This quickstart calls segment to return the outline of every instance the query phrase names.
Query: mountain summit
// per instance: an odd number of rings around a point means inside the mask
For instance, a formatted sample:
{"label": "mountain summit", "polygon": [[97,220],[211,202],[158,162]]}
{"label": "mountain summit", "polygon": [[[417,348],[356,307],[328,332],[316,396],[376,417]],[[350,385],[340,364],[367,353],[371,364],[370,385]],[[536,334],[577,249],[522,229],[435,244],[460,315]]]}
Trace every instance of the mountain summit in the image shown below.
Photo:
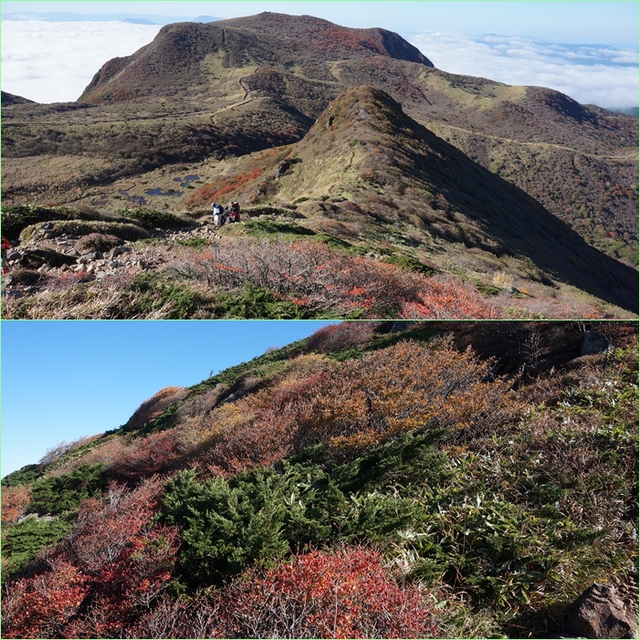
{"label": "mountain summit", "polygon": [[412,62],[431,67],[432,63],[416,48],[394,33],[380,28],[354,29],[339,26],[325,20],[308,16],[297,17],[275,13],[266,12],[252,17],[231,19],[206,24],[178,23],[164,26],[153,41],[131,56],[109,60],[94,77],[79,99],[83,102],[97,103],[131,99],[143,96],[165,96],[169,90],[173,95],[181,91],[216,95],[216,68],[219,64],[224,68],[250,68],[255,72],[263,68],[320,82],[335,81],[331,66],[345,59],[357,60],[379,56]]}

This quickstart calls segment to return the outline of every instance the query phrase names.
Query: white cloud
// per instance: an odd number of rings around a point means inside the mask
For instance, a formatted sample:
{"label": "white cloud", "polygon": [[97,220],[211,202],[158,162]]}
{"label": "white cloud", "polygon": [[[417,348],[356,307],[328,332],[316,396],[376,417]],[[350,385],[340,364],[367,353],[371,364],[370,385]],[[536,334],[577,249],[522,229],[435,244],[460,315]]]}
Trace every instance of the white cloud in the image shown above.
{"label": "white cloud", "polygon": [[409,38],[434,64],[438,68],[452,73],[483,77],[509,84],[543,86],[558,90],[585,104],[595,104],[607,108],[626,108],[638,106],[638,51],[598,45],[574,45],[552,44],[527,38],[492,35],[476,37],[452,33],[426,32]]}
{"label": "white cloud", "polygon": [[[522,37],[494,35],[478,37],[434,31],[408,37],[439,69],[454,73],[485,77],[510,84],[547,86],[565,93],[582,103],[593,103],[605,107],[624,108],[638,105],[638,51],[599,45],[574,45],[552,44]],[[119,22],[88,22],[76,23],[33,21],[2,21],[2,89],[43,103],[76,100],[101,66],[112,57],[130,55],[153,39],[161,27],[157,25],[141,25]]]}
{"label": "white cloud", "polygon": [[31,21],[2,21],[2,90],[44,103],[71,101],[76,100],[103,64],[113,57],[130,55],[153,39],[160,29],[161,25],[139,25],[120,22],[82,23]]}

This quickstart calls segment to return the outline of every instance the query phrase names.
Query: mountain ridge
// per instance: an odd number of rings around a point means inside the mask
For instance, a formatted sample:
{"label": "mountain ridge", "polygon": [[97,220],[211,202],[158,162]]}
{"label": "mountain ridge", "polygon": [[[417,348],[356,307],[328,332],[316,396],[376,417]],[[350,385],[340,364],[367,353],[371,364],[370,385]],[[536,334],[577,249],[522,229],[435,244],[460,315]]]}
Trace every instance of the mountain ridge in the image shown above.
{"label": "mountain ridge", "polygon": [[[98,72],[78,102],[54,105],[13,104],[3,109],[3,202],[7,205],[70,205],[97,209],[99,218],[124,206],[144,206],[199,218],[202,231],[208,196],[236,199],[256,217],[269,210],[282,217],[295,210],[298,222],[286,227],[306,235],[334,227],[340,242],[352,243],[363,217],[349,227],[336,225],[336,214],[365,207],[370,218],[356,244],[368,254],[404,260],[407,256],[478,284],[485,291],[499,292],[490,280],[511,269],[529,282],[547,283],[532,296],[554,297],[554,278],[580,283],[579,288],[636,313],[635,287],[637,256],[637,134],[631,118],[584,106],[557,92],[539,87],[514,87],[481,78],[458,76],[435,69],[415,48],[384,29],[353,30],[314,18],[269,13],[208,24],[181,23],[164,27],[154,41],[129,57],[110,60]],[[318,156],[317,184],[296,185],[289,177],[306,175],[305,163],[290,164],[317,121],[346,90],[365,85],[386,92],[412,120],[409,130],[438,147],[438,154],[462,168],[459,180],[448,174],[445,161],[427,162],[428,154],[414,152],[410,136],[398,134],[403,144],[388,139],[360,144],[356,135],[341,140],[345,159],[368,150],[377,158],[356,175],[353,171],[340,175]],[[539,228],[552,226],[576,248],[583,240],[616,260],[605,259],[591,250],[549,252],[540,265],[534,264],[547,252]],[[540,203],[538,223],[526,222],[526,229],[510,224],[506,209],[535,208],[534,199]],[[499,231],[487,232],[483,201],[501,202]],[[256,227],[222,230],[228,240]],[[510,263],[507,243],[525,259]],[[565,224],[557,228],[547,211]],[[405,211],[402,220],[392,209]]]}

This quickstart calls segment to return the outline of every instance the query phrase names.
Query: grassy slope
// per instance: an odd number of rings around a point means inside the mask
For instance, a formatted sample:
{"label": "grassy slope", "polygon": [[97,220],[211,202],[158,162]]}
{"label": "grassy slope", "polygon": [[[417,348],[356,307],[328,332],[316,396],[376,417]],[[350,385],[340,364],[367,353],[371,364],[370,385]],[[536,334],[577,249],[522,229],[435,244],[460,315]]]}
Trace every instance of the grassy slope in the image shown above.
{"label": "grassy slope", "polygon": [[[3,480],[3,512],[8,518],[56,504],[54,521],[17,525],[9,520],[3,528],[5,581],[45,544],[53,544],[72,523],[78,500],[103,487],[105,475],[136,485],[146,473],[170,472],[185,466],[199,469],[199,475],[180,476],[167,485],[164,516],[184,527],[185,541],[179,560],[181,574],[206,581],[240,572],[244,567],[285,557],[310,541],[317,547],[359,541],[374,544],[411,584],[420,584],[442,603],[437,623],[444,637],[487,637],[497,634],[538,636],[560,630],[565,607],[593,581],[628,581],[637,567],[637,547],[630,534],[637,517],[637,328],[633,325],[594,325],[619,345],[611,352],[571,362],[582,334],[578,325],[418,325],[403,333],[384,333],[392,326],[357,323],[330,330],[222,373],[191,389],[191,396],[135,432],[117,431],[78,445],[40,469],[35,482],[28,468]],[[455,422],[446,427],[446,405],[441,405],[438,421],[444,428],[410,432],[381,444],[367,444],[352,431],[349,449],[330,439],[325,447],[299,448],[281,464],[276,424],[292,418],[315,428],[308,409],[321,401],[324,376],[340,379],[346,366],[350,389],[341,401],[334,384],[331,402],[357,402],[359,385],[383,395],[391,380],[388,370],[405,338],[415,340],[414,357],[438,333],[449,330],[460,349],[472,343],[485,357],[496,353],[501,371],[525,370],[525,378],[515,391],[501,391],[498,383],[483,382],[485,396],[503,397],[505,413],[501,423],[494,406],[491,428],[462,428]],[[446,345],[431,353],[433,376],[450,376],[468,360]],[[223,539],[206,523],[213,503],[228,520]],[[283,522],[276,537],[264,516],[270,509]],[[236,467],[226,466],[225,480],[206,481],[214,469],[231,463]],[[238,448],[239,437],[259,440],[259,447]],[[365,369],[357,363],[364,349],[374,358]],[[390,421],[395,410],[392,402],[380,414]],[[426,372],[408,370],[413,385]],[[231,507],[237,499],[246,501],[242,512]],[[260,470],[262,460],[271,460],[270,469]],[[456,412],[469,401],[457,401]],[[182,519],[189,504],[189,521]],[[13,512],[4,502],[14,500]],[[246,396],[233,400],[240,389]],[[345,403],[339,413],[351,411]],[[384,375],[383,387],[375,376]]]}
{"label": "grassy slope", "polygon": [[[62,203],[94,194],[116,195],[109,182],[172,163],[236,155],[298,140],[332,99],[345,87],[368,83],[383,89],[400,102],[412,117],[444,136],[479,163],[527,191],[594,244],[635,264],[633,251],[637,249],[637,128],[633,119],[582,106],[559,93],[540,88],[512,87],[488,80],[448,74],[416,62],[389,57],[374,30],[360,32],[318,23],[308,18],[295,19],[274,14],[211,25],[179,25],[165,29],[154,42],[127,59],[108,63],[83,97],[94,104],[8,106],[3,116],[4,201],[11,202],[45,201]],[[306,47],[309,33],[320,39],[331,36],[331,41]],[[34,162],[43,178],[37,186],[32,180]],[[88,155],[93,159],[90,165],[79,159]]]}

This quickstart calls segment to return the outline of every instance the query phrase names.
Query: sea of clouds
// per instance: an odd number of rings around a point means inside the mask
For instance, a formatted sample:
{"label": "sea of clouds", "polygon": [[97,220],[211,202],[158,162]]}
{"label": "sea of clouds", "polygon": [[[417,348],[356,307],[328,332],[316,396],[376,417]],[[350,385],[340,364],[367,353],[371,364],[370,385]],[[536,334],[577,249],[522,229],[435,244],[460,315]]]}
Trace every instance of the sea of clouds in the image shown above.
{"label": "sea of clouds", "polygon": [[42,103],[74,101],[80,96],[96,72],[111,58],[130,55],[153,40],[162,25],[137,25],[118,21],[102,22],[51,22],[30,20],[26,21],[3,21],[1,45],[2,75],[2,90]]}
{"label": "sea of clouds", "polygon": [[491,35],[475,37],[453,33],[427,32],[406,38],[432,61],[437,68],[453,73],[483,77],[514,85],[531,85],[548,87],[563,92],[583,104],[595,104],[604,108],[625,109],[638,106],[638,51],[603,45],[556,44],[528,38]]}
{"label": "sea of clouds", "polygon": [[[440,69],[454,73],[484,77],[510,84],[546,86],[563,92],[582,103],[622,109],[638,106],[638,51],[610,46],[553,44],[527,38],[489,35],[479,37],[431,31],[405,37],[417,47]],[[51,22],[28,20],[29,21],[2,21],[2,89],[38,102],[48,103],[76,100],[101,66],[112,57],[130,55],[153,39],[160,29],[161,25],[142,25],[119,22]]]}

